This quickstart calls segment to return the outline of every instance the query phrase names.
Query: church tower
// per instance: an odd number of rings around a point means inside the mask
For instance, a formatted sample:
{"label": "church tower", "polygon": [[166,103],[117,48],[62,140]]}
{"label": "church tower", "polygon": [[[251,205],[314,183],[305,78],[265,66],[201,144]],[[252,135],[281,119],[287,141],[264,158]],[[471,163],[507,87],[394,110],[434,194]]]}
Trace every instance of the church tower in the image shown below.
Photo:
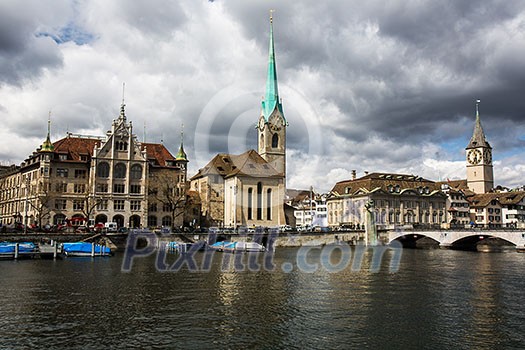
{"label": "church tower", "polygon": [[476,101],[476,120],[473,135],[466,149],[467,175],[467,184],[469,189],[478,194],[481,193],[486,193],[493,189],[494,185],[492,158],[492,149],[490,145],[487,141],[480,121],[479,110],[480,99]]}
{"label": "church tower", "polygon": [[262,111],[257,125],[258,135],[258,153],[280,173],[286,177],[286,128],[288,124],[284,116],[281,101],[279,97],[276,67],[274,50],[273,27],[273,18],[270,12],[270,27],[269,56],[266,89],[264,99],[262,102]]}

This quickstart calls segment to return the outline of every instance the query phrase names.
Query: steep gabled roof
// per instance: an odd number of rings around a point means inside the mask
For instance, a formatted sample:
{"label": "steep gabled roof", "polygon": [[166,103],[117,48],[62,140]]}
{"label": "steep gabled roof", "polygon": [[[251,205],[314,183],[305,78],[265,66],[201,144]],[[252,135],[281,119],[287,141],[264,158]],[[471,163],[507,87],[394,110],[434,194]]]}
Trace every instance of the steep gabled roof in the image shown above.
{"label": "steep gabled roof", "polygon": [[265,177],[282,177],[282,175],[254,150],[250,150],[239,155],[223,154],[218,154],[203,168],[199,169],[198,173],[191,178],[192,180],[209,175],[218,175],[224,178],[228,178],[234,176]]}

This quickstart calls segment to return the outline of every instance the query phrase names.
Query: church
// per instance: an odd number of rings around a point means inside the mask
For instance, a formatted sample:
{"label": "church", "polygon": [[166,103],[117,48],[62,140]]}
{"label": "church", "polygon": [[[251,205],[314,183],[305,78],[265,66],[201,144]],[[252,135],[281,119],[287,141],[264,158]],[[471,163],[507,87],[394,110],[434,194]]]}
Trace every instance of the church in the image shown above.
{"label": "church", "polygon": [[284,201],[286,186],[286,129],[288,124],[284,116],[282,105],[279,95],[274,46],[273,27],[273,19],[270,15],[269,54],[266,87],[261,113],[256,125],[258,151],[250,150],[239,155],[223,154],[218,154],[191,178],[190,188],[198,193],[202,204],[202,226],[233,227],[275,227],[285,224]]}

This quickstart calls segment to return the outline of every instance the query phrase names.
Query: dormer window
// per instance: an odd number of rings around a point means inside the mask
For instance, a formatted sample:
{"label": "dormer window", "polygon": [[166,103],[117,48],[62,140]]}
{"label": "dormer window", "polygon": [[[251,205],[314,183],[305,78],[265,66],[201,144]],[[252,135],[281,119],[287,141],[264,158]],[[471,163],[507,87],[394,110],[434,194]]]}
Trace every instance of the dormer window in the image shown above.
{"label": "dormer window", "polygon": [[387,186],[388,192],[392,193],[393,191],[393,184],[392,186],[391,184]]}
{"label": "dormer window", "polygon": [[60,154],[59,156],[59,160],[62,161],[66,161],[67,159],[67,154]]}
{"label": "dormer window", "polygon": [[352,187],[346,187],[345,190],[345,194],[350,194],[351,188]]}
{"label": "dormer window", "polygon": [[401,186],[397,185],[395,187],[395,192],[398,193],[400,192],[400,187]]}

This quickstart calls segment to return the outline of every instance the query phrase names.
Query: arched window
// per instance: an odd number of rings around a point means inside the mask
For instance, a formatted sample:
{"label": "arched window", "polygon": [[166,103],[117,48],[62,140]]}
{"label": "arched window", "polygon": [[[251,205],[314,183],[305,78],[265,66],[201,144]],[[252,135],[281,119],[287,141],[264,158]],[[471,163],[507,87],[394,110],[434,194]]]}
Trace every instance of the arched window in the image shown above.
{"label": "arched window", "polygon": [[138,180],[142,178],[142,166],[138,164],[136,164],[132,166],[130,170],[131,170],[131,174],[130,175],[131,179]]}
{"label": "arched window", "polygon": [[272,191],[273,190],[269,189],[267,191],[267,204],[266,202],[267,208],[267,213],[266,218],[267,220],[271,220],[272,216]]}
{"label": "arched window", "polygon": [[98,164],[97,169],[97,175],[98,177],[107,178],[109,177],[109,164],[106,162],[102,162]]}
{"label": "arched window", "polygon": [[117,163],[114,168],[114,178],[117,178],[121,179],[126,177],[126,165],[123,163]]}
{"label": "arched window", "polygon": [[274,134],[272,137],[272,148],[277,148],[279,143],[279,138],[278,134]]}
{"label": "arched window", "polygon": [[248,220],[250,220],[253,218],[252,215],[252,210],[253,192],[253,188],[249,188],[248,191],[248,211],[247,216],[248,214]]}
{"label": "arched window", "polygon": [[262,220],[262,183],[260,182],[258,182],[257,187],[257,220]]}

